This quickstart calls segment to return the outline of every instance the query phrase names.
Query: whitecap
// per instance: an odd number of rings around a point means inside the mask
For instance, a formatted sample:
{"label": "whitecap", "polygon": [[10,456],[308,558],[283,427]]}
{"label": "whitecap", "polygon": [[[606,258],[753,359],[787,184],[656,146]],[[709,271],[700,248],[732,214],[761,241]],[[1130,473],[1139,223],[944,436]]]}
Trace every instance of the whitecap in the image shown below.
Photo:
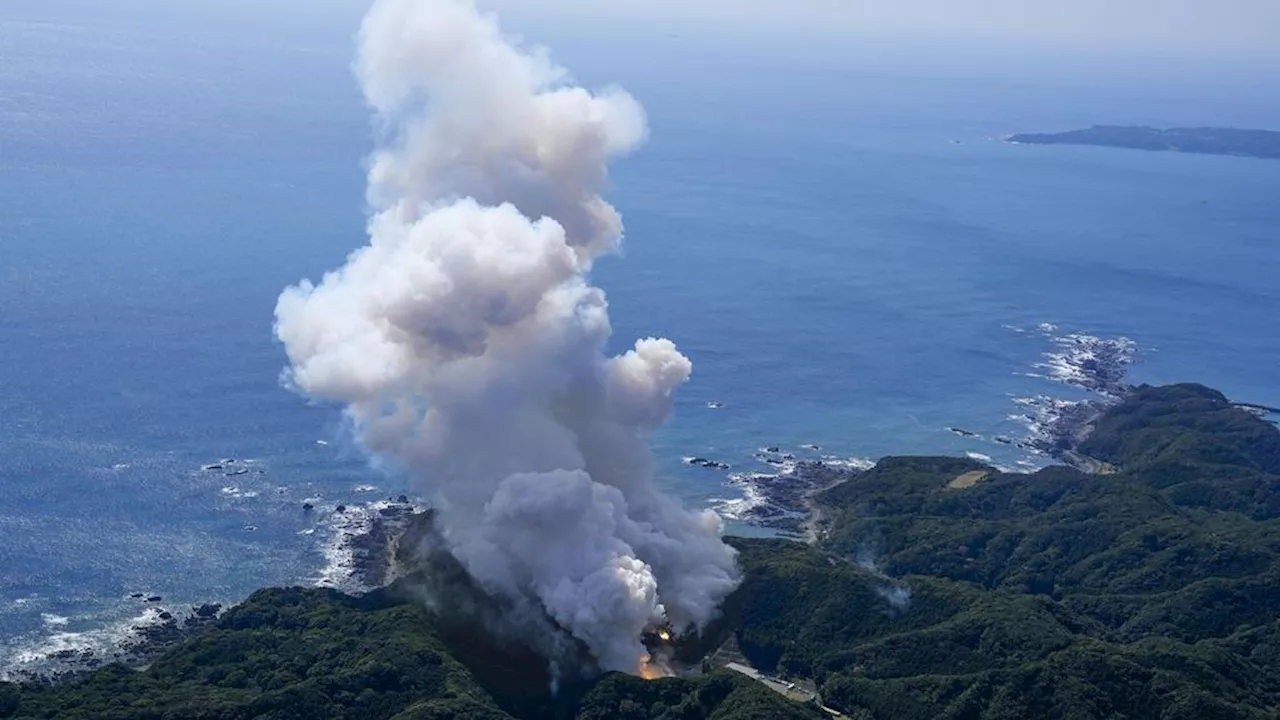
{"label": "whitecap", "polygon": [[375,520],[381,517],[381,511],[390,508],[404,509],[405,505],[392,501],[378,501],[363,505],[347,505],[344,513],[333,513],[321,528],[324,538],[321,542],[319,550],[324,558],[324,565],[313,578],[313,585],[341,590],[350,593],[362,593],[374,589],[357,578],[357,571],[361,553],[352,542],[353,538],[367,535],[373,527]]}
{"label": "whitecap", "polygon": [[728,520],[742,520],[748,517],[749,513],[755,509],[764,506],[768,503],[752,481],[746,480],[747,476],[757,476],[761,474],[749,473],[747,474],[739,474],[730,477],[730,483],[739,489],[742,494],[741,498],[712,500],[711,508],[722,517]]}
{"label": "whitecap", "polygon": [[[125,646],[128,641],[139,636],[139,630],[167,622],[161,616],[163,610],[157,607],[149,607],[137,616],[119,621],[102,628],[78,632],[56,631],[37,638],[29,638],[25,644],[0,647],[6,657],[0,661],[0,682],[17,682],[46,671],[55,666],[61,657],[90,655],[99,659],[120,659],[126,655]],[[61,623],[53,622],[50,627],[63,627]]]}

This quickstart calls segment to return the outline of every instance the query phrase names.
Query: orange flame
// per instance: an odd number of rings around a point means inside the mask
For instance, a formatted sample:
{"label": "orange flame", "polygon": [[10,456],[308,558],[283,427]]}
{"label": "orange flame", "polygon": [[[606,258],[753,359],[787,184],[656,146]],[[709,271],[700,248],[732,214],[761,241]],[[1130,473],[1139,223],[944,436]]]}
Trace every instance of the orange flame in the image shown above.
{"label": "orange flame", "polygon": [[660,678],[672,676],[672,672],[667,668],[657,663],[653,662],[651,657],[647,655],[642,658],[639,675],[642,679],[649,680],[655,680]]}

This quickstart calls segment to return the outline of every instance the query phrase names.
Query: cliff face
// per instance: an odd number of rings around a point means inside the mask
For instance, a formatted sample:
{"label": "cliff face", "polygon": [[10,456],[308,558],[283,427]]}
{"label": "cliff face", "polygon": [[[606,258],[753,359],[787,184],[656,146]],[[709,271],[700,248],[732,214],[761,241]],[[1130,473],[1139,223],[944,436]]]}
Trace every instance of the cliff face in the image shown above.
{"label": "cliff face", "polygon": [[[1280,711],[1280,494],[1280,431],[1205,387],[1136,388],[1103,414],[1080,451],[1105,463],[1105,475],[1054,466],[1031,475],[1004,474],[965,458],[894,457],[816,496],[824,515],[821,539],[813,546],[789,541],[734,539],[746,579],[704,637],[687,639],[675,648],[678,658],[696,661],[726,642],[757,668],[815,685],[822,702],[860,718],[1012,717],[1149,718],[1272,718]],[[628,718],[821,718],[815,706],[792,703],[761,684],[729,672],[651,682],[618,675],[580,679],[563,676],[553,697],[546,663],[533,651],[496,638],[484,628],[502,614],[433,540],[429,515],[421,515],[397,541],[388,572],[401,578],[389,588],[356,598],[327,590],[263,590],[221,617],[214,628],[186,641],[143,672],[107,667],[80,685],[51,688],[0,686],[0,718]]]}

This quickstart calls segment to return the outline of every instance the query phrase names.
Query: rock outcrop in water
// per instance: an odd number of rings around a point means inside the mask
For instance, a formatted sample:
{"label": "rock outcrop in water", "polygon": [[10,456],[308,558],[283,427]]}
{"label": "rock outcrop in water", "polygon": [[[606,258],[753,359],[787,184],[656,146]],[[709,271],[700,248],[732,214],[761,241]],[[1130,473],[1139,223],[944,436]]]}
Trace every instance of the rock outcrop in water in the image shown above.
{"label": "rock outcrop in water", "polygon": [[727,517],[789,535],[798,536],[804,533],[807,523],[811,520],[814,509],[811,498],[816,493],[852,478],[873,464],[864,460],[819,459],[809,460],[782,460],[781,456],[764,453],[758,459],[777,468],[775,472],[752,472],[732,474],[727,483],[743,492],[743,499],[722,502],[719,511]]}
{"label": "rock outcrop in water", "polygon": [[[145,666],[175,646],[208,628],[217,621],[222,609],[219,603],[205,603],[185,609],[165,607],[163,595],[132,592],[129,598],[142,602],[147,609],[140,617],[112,632],[88,633],[83,642],[71,641],[72,646],[40,653],[34,652],[32,657],[3,670],[10,680],[42,684],[58,684],[77,680],[108,664],[118,664],[130,667]],[[402,542],[415,543],[431,528],[431,512],[414,506],[405,495],[396,499],[362,505],[340,506],[341,514],[335,513],[329,551],[330,565],[317,584],[355,592],[362,592],[385,586],[408,568],[408,556],[400,550]]]}
{"label": "rock outcrop in water", "polygon": [[316,585],[354,592],[362,592],[385,585],[395,578],[394,557],[398,541],[414,523],[430,515],[430,511],[417,507],[404,496],[399,498],[359,505],[341,505],[329,519],[329,537],[324,550],[328,562],[317,581]]}
{"label": "rock outcrop in water", "polygon": [[118,664],[130,667],[144,666],[186,640],[212,626],[217,621],[223,606],[216,603],[205,603],[182,610],[170,610],[153,606],[140,618],[123,628],[117,639],[109,643],[90,643],[51,651],[40,657],[34,657],[7,671],[8,678],[14,681],[50,685],[76,681],[89,675],[108,664]]}
{"label": "rock outcrop in water", "polygon": [[1084,399],[1066,399],[1045,394],[1014,399],[1023,411],[1010,417],[1027,426],[1028,435],[1018,446],[1089,473],[1110,471],[1107,464],[1080,453],[1078,449],[1092,431],[1094,421],[1107,409],[1127,397],[1132,387],[1127,381],[1127,373],[1135,358],[1136,344],[1128,338],[1105,338],[1079,333],[1054,336],[1057,327],[1045,324],[1040,328],[1058,348],[1045,353],[1043,361],[1035,365],[1041,377],[1090,393],[1093,397]]}

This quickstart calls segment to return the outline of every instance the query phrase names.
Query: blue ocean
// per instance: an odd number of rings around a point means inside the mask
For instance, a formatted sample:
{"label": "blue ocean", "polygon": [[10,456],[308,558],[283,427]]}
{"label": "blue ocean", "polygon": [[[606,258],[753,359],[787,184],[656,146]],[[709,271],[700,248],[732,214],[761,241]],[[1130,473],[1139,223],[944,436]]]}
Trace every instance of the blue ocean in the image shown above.
{"label": "blue ocean", "polygon": [[[612,198],[627,223],[626,253],[599,263],[592,279],[607,291],[618,350],[647,335],[671,337],[696,365],[672,422],[652,438],[661,484],[693,506],[710,506],[738,496],[723,471],[685,465],[682,458],[699,455],[749,470],[758,447],[815,445],[835,457],[869,458],[908,453],[978,454],[1010,467],[1044,462],[984,438],[1022,434],[1016,397],[1073,393],[1036,368],[1068,332],[1134,340],[1133,382],[1201,381],[1237,400],[1280,407],[1280,161],[1004,143],[1006,134],[1111,123],[1280,127],[1276,76],[1225,83],[1192,73],[1156,83],[1098,71],[1087,80],[895,65],[870,52],[757,51],[723,38],[713,54],[697,38],[671,34],[613,44],[585,40],[562,28],[554,38],[559,59],[590,87],[618,82],[646,105],[653,135],[643,149],[614,168]],[[281,288],[334,267],[365,239],[364,165],[374,134],[349,69],[357,12],[297,25],[274,19],[261,32],[220,16],[96,14],[75,3],[17,0],[0,11],[0,667],[109,637],[145,610],[136,592],[175,604],[238,600],[263,585],[319,582],[334,561],[325,510],[406,493],[408,483],[375,467],[347,437],[338,408],[308,402],[280,386],[284,352],[272,339],[272,311]]]}

